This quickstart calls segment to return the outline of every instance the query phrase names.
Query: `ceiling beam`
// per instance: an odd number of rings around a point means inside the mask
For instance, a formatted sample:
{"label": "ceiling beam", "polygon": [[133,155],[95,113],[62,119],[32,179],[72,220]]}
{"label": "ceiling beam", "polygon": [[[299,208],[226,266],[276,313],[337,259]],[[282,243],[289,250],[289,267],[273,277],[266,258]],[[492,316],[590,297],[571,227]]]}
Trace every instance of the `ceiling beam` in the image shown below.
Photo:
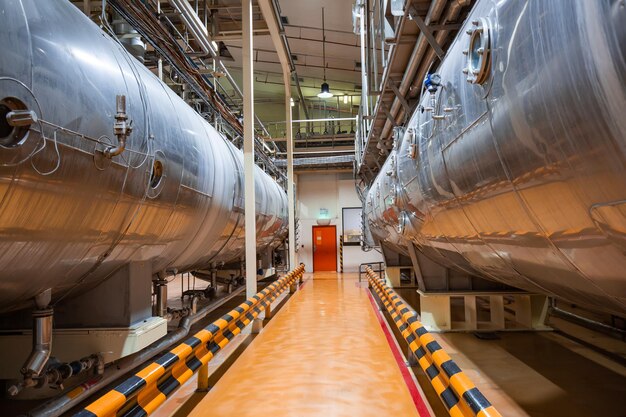
{"label": "ceiling beam", "polygon": [[[361,72],[360,68],[359,70],[353,69],[334,67],[326,66],[326,69],[329,70],[352,72],[360,73]],[[295,67],[296,66],[307,68],[319,68],[323,70],[324,66],[318,65],[312,65],[306,64],[294,63]],[[271,61],[267,61],[263,60],[255,59],[256,64],[257,63],[272,64],[276,64],[280,65],[280,63],[279,62]]]}
{"label": "ceiling beam", "polygon": [[[302,92],[294,63],[292,57],[289,45],[279,13],[279,5],[273,0],[257,0],[267,26],[270,30],[270,34],[275,48],[277,52],[282,69],[284,79],[284,83],[286,91],[286,99],[291,100],[291,83],[294,81],[303,111],[308,119],[308,111],[305,102],[305,98]],[[289,102],[285,104],[289,107]]]}
{"label": "ceiling beam", "polygon": [[[221,31],[217,36],[213,36],[212,39],[217,42],[220,41],[227,41],[242,40],[242,31]],[[269,30],[265,29],[253,29],[254,36],[270,35]]]}
{"label": "ceiling beam", "polygon": [[[313,26],[295,25],[285,24],[284,27],[289,28],[304,29],[322,31],[322,28],[314,27]],[[334,29],[330,29],[324,28],[325,32],[339,33],[352,35],[356,37],[356,35],[351,31],[347,31]]]}
{"label": "ceiling beam", "polygon": [[[331,56],[327,54],[327,58],[331,58],[335,60],[341,60],[355,62],[360,60],[360,56],[358,57],[335,56]],[[293,52],[292,50],[292,55],[310,57],[318,58],[322,58],[322,54],[315,54],[300,52]],[[255,48],[255,51],[259,52],[272,53],[276,54],[276,51],[274,50],[258,48]],[[238,45],[226,45],[230,49],[242,49],[242,47]]]}
{"label": "ceiling beam", "polygon": [[[229,33],[233,32],[237,32],[241,34],[242,29],[241,22],[231,21],[232,20],[226,21],[218,20],[218,26],[219,30],[218,34],[226,32]],[[259,30],[268,30],[267,24],[264,20],[260,19],[253,21],[253,32],[257,32]]]}
{"label": "ceiling beam", "polygon": [[[353,44],[349,43],[346,43],[331,41],[326,40],[325,42],[326,44],[343,46],[360,48],[360,44],[358,43]],[[322,39],[308,38],[299,37],[291,36],[287,36],[288,39],[305,41],[308,42],[313,42],[322,43]]]}

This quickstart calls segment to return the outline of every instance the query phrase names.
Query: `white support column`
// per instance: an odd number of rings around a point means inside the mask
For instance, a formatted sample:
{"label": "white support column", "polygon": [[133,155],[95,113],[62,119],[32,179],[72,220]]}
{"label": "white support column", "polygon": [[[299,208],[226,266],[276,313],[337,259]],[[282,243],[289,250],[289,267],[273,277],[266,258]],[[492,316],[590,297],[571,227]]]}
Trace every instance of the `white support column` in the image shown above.
{"label": "white support column", "polygon": [[[361,105],[364,117],[369,115],[369,101],[368,97],[369,93],[368,88],[369,84],[366,66],[366,50],[367,46],[365,36],[365,20],[367,17],[366,3],[364,1],[361,7],[361,14],[359,19],[360,39],[361,63],[362,90]],[[369,131],[369,122],[364,118],[366,124]]]}
{"label": "white support column", "polygon": [[288,236],[289,240],[289,266],[292,270],[296,267],[295,228],[295,207],[294,184],[293,155],[293,133],[292,118],[291,95],[291,79],[289,73],[284,73],[285,91],[286,121],[287,160],[287,184],[288,206],[289,232]]}
{"label": "white support column", "polygon": [[257,287],[256,274],[257,270],[256,253],[256,221],[254,172],[255,168],[254,155],[254,103],[253,80],[253,43],[252,0],[242,0],[243,64],[243,103],[244,113],[243,117],[244,131],[244,174],[245,182],[244,187],[245,209],[245,249],[246,271],[246,294],[249,298],[257,293]]}
{"label": "white support column", "polygon": [[[281,33],[279,21],[280,17],[271,0],[257,0],[257,3],[263,15],[267,25],[282,68],[285,92],[286,120],[287,167],[287,184],[288,206],[289,230],[289,263],[290,269],[296,268],[295,225],[294,185],[295,181],[293,169],[293,139],[291,97],[291,71],[290,62],[287,49],[281,38]],[[305,107],[306,103],[300,103]]]}

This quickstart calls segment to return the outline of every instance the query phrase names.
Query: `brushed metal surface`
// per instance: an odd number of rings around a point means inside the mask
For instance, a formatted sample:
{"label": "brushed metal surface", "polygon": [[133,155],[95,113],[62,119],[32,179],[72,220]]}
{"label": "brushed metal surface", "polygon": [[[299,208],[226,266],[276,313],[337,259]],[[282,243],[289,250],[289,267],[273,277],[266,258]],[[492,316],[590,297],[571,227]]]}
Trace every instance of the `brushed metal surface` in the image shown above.
{"label": "brushed metal surface", "polygon": [[[9,97],[17,98],[44,121],[101,140],[97,143],[45,124],[35,123],[20,146],[0,146],[0,312],[20,308],[32,297],[47,288],[53,288],[53,302],[99,283],[129,261],[149,261],[154,272],[172,268],[184,271],[239,259],[243,254],[243,155],[171,90],[108,35],[104,33],[68,1],[1,0],[0,8],[0,100]],[[259,251],[277,242],[285,235],[287,224],[286,194],[273,179],[257,167],[256,184],[257,239]],[[109,144],[116,144],[113,128],[116,95],[126,95],[126,108],[133,127],[124,152],[110,160],[97,155]],[[155,159],[162,164],[163,175],[159,182],[152,176]]]}
{"label": "brushed metal surface", "polygon": [[[416,110],[366,197],[366,219],[376,239],[401,252],[411,244],[442,264],[532,291],[544,293],[620,315],[626,314],[626,118],[623,113],[626,106],[626,8],[623,1],[603,0],[499,1],[479,0],[438,69],[443,85],[436,93],[434,110]],[[468,49],[470,36],[465,31],[476,27],[483,17],[491,28],[490,74],[483,85],[469,83],[462,71],[467,65],[463,49]],[[424,108],[432,104],[427,91],[419,101]]]}

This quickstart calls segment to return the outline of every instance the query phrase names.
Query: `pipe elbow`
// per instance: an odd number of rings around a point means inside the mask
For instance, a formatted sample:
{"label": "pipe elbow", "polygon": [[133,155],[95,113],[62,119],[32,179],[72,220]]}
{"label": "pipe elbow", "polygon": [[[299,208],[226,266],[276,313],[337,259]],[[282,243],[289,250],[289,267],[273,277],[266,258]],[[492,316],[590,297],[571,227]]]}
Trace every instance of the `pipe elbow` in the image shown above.
{"label": "pipe elbow", "polygon": [[46,345],[42,345],[32,349],[30,354],[21,371],[23,375],[40,375],[49,359],[51,354],[51,348],[50,343]]}
{"label": "pipe elbow", "polygon": [[104,150],[104,155],[109,159],[110,159],[123,153],[126,147],[126,139],[124,138],[119,140],[119,142],[118,146],[112,147],[110,147]]}

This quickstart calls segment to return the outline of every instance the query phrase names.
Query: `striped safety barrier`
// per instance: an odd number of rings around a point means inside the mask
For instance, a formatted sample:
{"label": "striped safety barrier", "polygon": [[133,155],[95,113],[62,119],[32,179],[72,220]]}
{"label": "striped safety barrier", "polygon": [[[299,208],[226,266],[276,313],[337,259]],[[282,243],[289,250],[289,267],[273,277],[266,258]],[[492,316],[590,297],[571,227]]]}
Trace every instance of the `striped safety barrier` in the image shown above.
{"label": "striped safety barrier", "polygon": [[501,417],[501,415],[491,404],[442,348],[434,338],[423,326],[418,319],[417,313],[404,303],[397,293],[387,286],[385,282],[367,266],[366,270],[369,285],[374,291],[390,315],[409,346],[410,351],[428,377],[432,385],[452,417]]}
{"label": "striped safety barrier", "polygon": [[284,291],[302,280],[305,265],[301,264],[295,269],[273,283],[179,345],[142,369],[134,375],[77,413],[74,417],[117,417],[146,416],[153,412],[180,386],[202,367],[206,366],[209,361],[265,309]]}
{"label": "striped safety barrier", "polygon": [[343,251],[344,242],[343,240],[343,236],[344,235],[340,236],[339,247],[340,267],[340,273],[343,273],[344,271]]}

